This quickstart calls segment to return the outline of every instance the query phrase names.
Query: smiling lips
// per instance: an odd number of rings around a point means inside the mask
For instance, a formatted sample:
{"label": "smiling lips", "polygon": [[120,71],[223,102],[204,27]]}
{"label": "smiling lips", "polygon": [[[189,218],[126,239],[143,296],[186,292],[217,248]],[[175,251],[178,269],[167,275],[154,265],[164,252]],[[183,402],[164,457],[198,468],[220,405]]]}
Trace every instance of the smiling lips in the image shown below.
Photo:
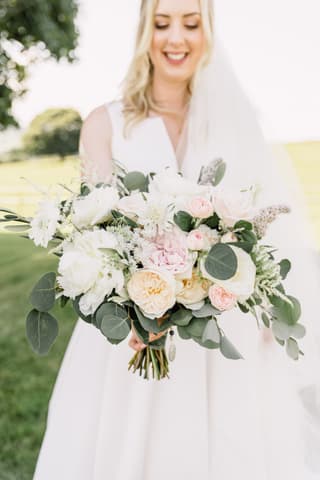
{"label": "smiling lips", "polygon": [[169,52],[164,52],[164,54],[169,63],[173,65],[180,65],[184,62],[188,55],[188,52],[177,53]]}

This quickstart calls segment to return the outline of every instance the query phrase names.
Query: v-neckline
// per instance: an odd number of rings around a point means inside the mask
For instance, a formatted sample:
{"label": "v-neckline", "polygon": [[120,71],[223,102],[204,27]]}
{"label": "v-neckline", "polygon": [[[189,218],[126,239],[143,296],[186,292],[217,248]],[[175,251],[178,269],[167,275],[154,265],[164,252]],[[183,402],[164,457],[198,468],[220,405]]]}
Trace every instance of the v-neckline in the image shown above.
{"label": "v-neckline", "polygon": [[177,153],[178,152],[185,129],[187,127],[188,117],[188,111],[187,113],[184,120],[184,121],[177,145],[177,148],[175,149],[171,139],[167,128],[163,118],[159,115],[154,115],[146,117],[150,120],[156,120],[161,126],[164,132],[164,135],[166,138],[167,143],[170,149],[175,162],[175,165],[178,172],[182,172],[182,170],[184,166],[186,154],[185,150],[182,160],[181,158],[181,165],[179,165],[179,163]]}

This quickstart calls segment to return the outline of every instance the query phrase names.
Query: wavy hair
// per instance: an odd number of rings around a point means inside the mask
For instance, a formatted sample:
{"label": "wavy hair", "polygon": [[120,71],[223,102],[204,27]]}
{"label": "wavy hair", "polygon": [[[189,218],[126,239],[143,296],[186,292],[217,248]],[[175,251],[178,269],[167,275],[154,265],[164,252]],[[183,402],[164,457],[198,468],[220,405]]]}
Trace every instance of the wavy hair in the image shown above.
{"label": "wavy hair", "polygon": [[[151,88],[153,73],[153,67],[149,55],[154,29],[154,16],[159,0],[142,0],[140,11],[140,16],[136,38],[134,54],[127,72],[122,84],[123,113],[125,121],[124,126],[124,135],[127,137],[131,129],[138,123],[147,117],[150,109],[160,113],[174,113],[170,110],[162,108],[153,101]],[[193,87],[198,73],[201,69],[210,59],[213,49],[214,10],[212,0],[199,0],[203,27],[206,43],[206,50],[198,64],[196,71],[190,80],[188,86],[189,95],[192,95]]]}

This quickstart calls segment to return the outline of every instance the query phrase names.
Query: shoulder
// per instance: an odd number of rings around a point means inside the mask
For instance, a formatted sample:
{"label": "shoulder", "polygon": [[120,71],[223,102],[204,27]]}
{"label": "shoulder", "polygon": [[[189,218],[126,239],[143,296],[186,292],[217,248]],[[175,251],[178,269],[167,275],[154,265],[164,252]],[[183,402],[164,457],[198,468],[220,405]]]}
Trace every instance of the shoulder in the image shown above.
{"label": "shoulder", "polygon": [[93,109],[87,116],[84,120],[82,125],[81,132],[81,138],[85,141],[88,137],[90,138],[95,137],[93,138],[101,137],[106,139],[111,137],[112,129],[110,115],[106,104],[102,104]]}

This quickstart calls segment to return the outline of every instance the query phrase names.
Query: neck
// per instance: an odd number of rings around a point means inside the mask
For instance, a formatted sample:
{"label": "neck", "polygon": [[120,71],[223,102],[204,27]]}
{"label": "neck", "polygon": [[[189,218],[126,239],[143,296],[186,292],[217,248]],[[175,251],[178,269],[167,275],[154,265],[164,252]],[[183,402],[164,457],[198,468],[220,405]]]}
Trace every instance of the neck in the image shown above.
{"label": "neck", "polygon": [[189,95],[187,87],[189,83],[185,82],[174,83],[164,80],[162,77],[161,79],[155,75],[153,79],[152,86],[152,95],[155,102],[162,108],[167,108],[173,110],[177,112],[181,112],[185,108],[187,104],[189,99]]}

